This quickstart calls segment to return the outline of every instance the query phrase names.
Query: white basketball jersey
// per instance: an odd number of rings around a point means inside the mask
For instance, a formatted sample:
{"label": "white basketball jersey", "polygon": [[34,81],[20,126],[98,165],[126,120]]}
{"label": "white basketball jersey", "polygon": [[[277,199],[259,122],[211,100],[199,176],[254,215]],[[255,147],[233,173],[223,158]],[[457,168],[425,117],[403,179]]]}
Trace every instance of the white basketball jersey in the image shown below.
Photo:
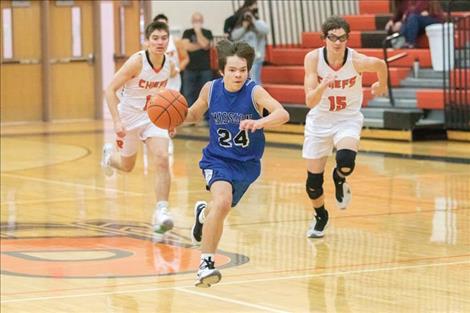
{"label": "white basketball jersey", "polygon": [[[174,39],[172,35],[170,35],[169,39],[169,43],[166,52],[166,54],[171,61],[175,64],[177,70],[178,68],[179,70],[179,58],[178,51],[175,44]],[[178,72],[174,77],[170,77],[168,81],[167,88],[173,90],[180,91],[181,87],[181,76]]]}
{"label": "white basketball jersey", "polygon": [[332,117],[343,117],[357,114],[360,110],[363,98],[362,79],[362,75],[355,70],[352,60],[353,49],[347,48],[347,58],[345,63],[340,69],[336,71],[329,66],[325,60],[324,53],[325,47],[318,48],[318,64],[317,68],[318,78],[318,83],[331,72],[335,77],[335,81],[326,88],[318,105],[309,111],[309,115],[319,113],[327,114]]}
{"label": "white basketball jersey", "polygon": [[[152,96],[156,94],[159,89],[166,87],[170,74],[170,62],[168,57],[166,57],[163,65],[159,70],[155,70],[149,62],[145,50],[135,53],[141,56],[142,60],[142,69],[140,73],[125,83],[122,89],[120,98],[121,98],[120,106],[132,107],[134,109],[144,110],[146,102],[147,96]],[[158,66],[161,64],[154,64],[154,66]]]}

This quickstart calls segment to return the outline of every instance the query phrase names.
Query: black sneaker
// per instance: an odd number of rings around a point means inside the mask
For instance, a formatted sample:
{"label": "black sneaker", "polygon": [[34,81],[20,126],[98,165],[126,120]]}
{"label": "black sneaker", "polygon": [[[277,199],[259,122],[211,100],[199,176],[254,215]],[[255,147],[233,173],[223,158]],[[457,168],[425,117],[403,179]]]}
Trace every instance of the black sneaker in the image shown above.
{"label": "black sneaker", "polygon": [[351,188],[350,187],[346,181],[346,179],[339,176],[336,171],[336,167],[333,171],[333,177],[335,188],[335,192],[336,204],[339,209],[346,209],[350,202],[352,198]]}
{"label": "black sneaker", "polygon": [[324,237],[326,226],[327,228],[328,222],[328,211],[325,210],[326,214],[324,217],[320,217],[316,215],[314,217],[311,223],[307,232],[307,237],[310,238],[320,238]]}
{"label": "black sneaker", "polygon": [[214,284],[218,283],[221,279],[222,275],[221,274],[214,266],[214,262],[209,259],[211,258],[202,260],[197,273],[197,280],[195,283],[195,287],[207,288]]}
{"label": "black sneaker", "polygon": [[207,207],[207,202],[203,201],[197,201],[194,207],[195,221],[191,231],[191,235],[192,241],[194,245],[198,245],[201,243],[202,235],[202,231],[203,225],[199,220],[199,216],[201,213],[203,209]]}

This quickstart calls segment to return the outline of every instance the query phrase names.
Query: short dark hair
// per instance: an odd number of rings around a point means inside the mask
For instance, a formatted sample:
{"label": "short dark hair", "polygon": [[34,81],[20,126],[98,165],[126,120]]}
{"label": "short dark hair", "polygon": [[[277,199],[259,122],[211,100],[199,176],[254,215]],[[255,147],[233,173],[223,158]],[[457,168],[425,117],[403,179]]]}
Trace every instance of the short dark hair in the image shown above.
{"label": "short dark hair", "polygon": [[339,16],[333,15],[325,20],[321,27],[322,32],[322,36],[323,40],[329,34],[327,33],[331,30],[338,29],[342,28],[349,36],[350,30],[350,26],[346,21],[346,20]]}
{"label": "short dark hair", "polygon": [[242,6],[236,11],[235,15],[239,15],[254,4],[257,3],[257,0],[245,0]]}
{"label": "short dark hair", "polygon": [[257,3],[257,0],[245,0],[242,6],[243,8],[247,8],[251,6],[256,3]]}
{"label": "short dark hair", "polygon": [[168,24],[168,17],[166,15],[162,14],[157,14],[159,15],[156,15],[153,19],[154,22],[159,20],[162,19],[166,21]]}
{"label": "short dark hair", "polygon": [[227,57],[233,56],[235,55],[246,60],[247,62],[248,71],[250,71],[254,60],[255,55],[255,51],[249,44],[244,41],[232,42],[228,40],[224,39],[217,43],[216,49],[217,49],[218,60],[218,64],[219,70],[223,72],[227,62]]}
{"label": "short dark hair", "polygon": [[145,31],[145,38],[148,39],[149,39],[150,35],[156,30],[162,30],[166,32],[169,36],[169,31],[168,24],[162,22],[154,21],[147,25]]}

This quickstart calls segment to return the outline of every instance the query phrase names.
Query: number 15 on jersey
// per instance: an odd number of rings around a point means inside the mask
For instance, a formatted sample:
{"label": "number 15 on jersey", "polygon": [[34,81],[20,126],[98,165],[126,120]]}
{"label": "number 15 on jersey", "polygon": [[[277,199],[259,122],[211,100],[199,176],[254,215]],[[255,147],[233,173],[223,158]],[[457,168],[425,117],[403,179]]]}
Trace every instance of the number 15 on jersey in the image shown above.
{"label": "number 15 on jersey", "polygon": [[346,97],[344,96],[329,96],[328,99],[330,103],[329,111],[339,111],[345,109],[347,105]]}

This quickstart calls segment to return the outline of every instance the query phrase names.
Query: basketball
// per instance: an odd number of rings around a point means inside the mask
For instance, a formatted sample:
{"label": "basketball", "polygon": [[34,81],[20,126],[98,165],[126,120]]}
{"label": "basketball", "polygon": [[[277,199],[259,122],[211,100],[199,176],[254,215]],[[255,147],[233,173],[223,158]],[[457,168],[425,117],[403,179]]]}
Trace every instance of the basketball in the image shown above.
{"label": "basketball", "polygon": [[164,89],[159,92],[148,100],[147,107],[147,112],[150,119],[157,127],[164,129],[173,129],[183,123],[186,117],[188,110],[188,105],[186,100],[183,95],[177,91],[168,89]]}

